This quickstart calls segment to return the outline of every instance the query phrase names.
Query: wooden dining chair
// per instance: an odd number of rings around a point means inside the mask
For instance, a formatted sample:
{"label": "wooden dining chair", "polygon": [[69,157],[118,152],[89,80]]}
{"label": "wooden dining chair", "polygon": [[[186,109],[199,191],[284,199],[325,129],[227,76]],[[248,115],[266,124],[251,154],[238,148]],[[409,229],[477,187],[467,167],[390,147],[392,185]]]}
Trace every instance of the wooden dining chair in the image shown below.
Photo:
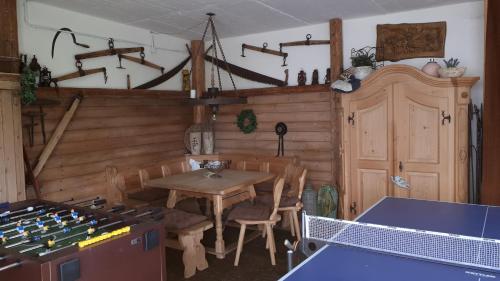
{"label": "wooden dining chair", "polygon": [[236,163],[236,169],[239,170],[246,171],[250,171],[269,172],[269,165],[270,165],[268,161],[248,160],[241,160]]}
{"label": "wooden dining chair", "polygon": [[286,199],[282,198],[278,211],[283,212],[284,216],[288,215],[290,226],[291,234],[297,237],[297,241],[301,241],[301,231],[299,222],[298,218],[298,214],[302,208],[303,204],[301,198],[305,184],[308,170],[302,167],[298,167],[296,170],[296,174],[300,176],[296,179],[295,174],[292,180],[291,189],[287,195]]}
{"label": "wooden dining chair", "polygon": [[177,161],[179,162],[174,162],[166,164],[161,165],[161,168],[163,176],[164,177],[171,175],[179,174],[187,172],[191,170],[187,162],[185,161]]}
{"label": "wooden dining chair", "polygon": [[[301,166],[295,166],[291,178],[290,184],[286,194],[282,194],[278,211],[283,213],[284,220],[283,223],[289,223],[292,236],[297,236],[297,240],[300,241],[301,237],[300,225],[298,219],[298,212],[302,209],[303,205],[301,199],[308,170]],[[255,199],[256,203],[273,207],[274,201],[273,195],[268,193],[261,193]]]}
{"label": "wooden dining chair", "polygon": [[268,246],[272,265],[276,265],[275,255],[276,249],[275,241],[274,240],[273,227],[281,218],[278,212],[279,205],[284,183],[284,177],[279,177],[275,180],[273,192],[274,204],[272,208],[265,205],[242,205],[235,208],[228,214],[228,220],[235,221],[241,225],[235,260],[233,265],[238,266],[240,256],[242,251],[244,240],[245,232],[247,225],[257,225],[263,226],[267,237],[267,241],[266,245]]}
{"label": "wooden dining chair", "polygon": [[[178,193],[175,197],[175,208],[191,213],[198,214],[202,214],[201,207],[196,198],[187,197],[181,196]],[[165,177],[171,176],[177,174],[188,172],[190,169],[186,162],[179,162],[161,165],[162,176]],[[207,216],[211,213],[207,209],[209,210],[210,206],[210,202],[207,198],[206,203],[205,213]]]}

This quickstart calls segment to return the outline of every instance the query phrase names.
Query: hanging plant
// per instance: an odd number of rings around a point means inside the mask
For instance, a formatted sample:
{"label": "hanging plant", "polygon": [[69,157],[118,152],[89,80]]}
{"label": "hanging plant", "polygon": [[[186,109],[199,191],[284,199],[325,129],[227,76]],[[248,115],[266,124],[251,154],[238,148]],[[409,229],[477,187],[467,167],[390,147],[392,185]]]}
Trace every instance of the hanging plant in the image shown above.
{"label": "hanging plant", "polygon": [[35,93],[36,89],[36,80],[37,72],[33,71],[29,67],[25,67],[22,72],[20,79],[21,89],[21,101],[23,105],[28,105],[36,101],[36,97]]}
{"label": "hanging plant", "polygon": [[257,127],[257,121],[256,116],[253,111],[254,110],[248,109],[244,110],[242,110],[238,116],[237,114],[237,125],[244,134],[249,134],[253,132]]}

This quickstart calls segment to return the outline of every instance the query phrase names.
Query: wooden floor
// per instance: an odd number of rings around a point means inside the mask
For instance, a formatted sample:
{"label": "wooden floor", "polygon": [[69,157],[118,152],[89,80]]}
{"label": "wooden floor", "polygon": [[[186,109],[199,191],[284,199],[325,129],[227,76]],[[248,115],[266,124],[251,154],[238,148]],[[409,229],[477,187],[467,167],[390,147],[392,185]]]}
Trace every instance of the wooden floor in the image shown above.
{"label": "wooden floor", "polygon": [[[284,240],[292,238],[289,232],[282,230],[275,230],[276,243],[277,247],[276,260],[277,266],[271,266],[268,250],[265,249],[265,240],[260,237],[244,246],[238,267],[233,266],[235,256],[235,252],[233,252],[221,260],[212,255],[207,255],[209,266],[207,270],[201,272],[197,272],[195,276],[185,280],[183,276],[182,254],[179,250],[166,249],[167,270],[167,281],[174,281],[182,280],[197,281],[207,280],[220,281],[273,281],[277,280],[287,272],[286,249],[283,244]],[[238,236],[238,229],[230,228],[227,227],[224,234],[228,241],[236,241]],[[214,233],[208,232],[205,241],[209,243]]]}

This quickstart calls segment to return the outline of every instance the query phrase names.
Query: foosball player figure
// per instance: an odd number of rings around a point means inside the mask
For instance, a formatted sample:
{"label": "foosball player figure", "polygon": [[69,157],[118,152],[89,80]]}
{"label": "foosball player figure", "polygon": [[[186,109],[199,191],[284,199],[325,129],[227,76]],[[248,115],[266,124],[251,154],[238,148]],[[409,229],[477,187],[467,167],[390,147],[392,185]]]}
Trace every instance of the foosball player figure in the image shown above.
{"label": "foosball player figure", "polygon": [[7,237],[5,236],[3,231],[0,231],[0,245],[5,244],[7,241]]}
{"label": "foosball player figure", "polygon": [[16,226],[16,229],[19,234],[23,234],[25,231],[25,229],[23,225],[22,226],[22,221],[19,221]]}
{"label": "foosball player figure", "polygon": [[56,242],[55,243],[56,238],[57,237],[53,236],[47,240],[45,244],[46,247],[49,248],[53,248],[51,247],[55,246]]}

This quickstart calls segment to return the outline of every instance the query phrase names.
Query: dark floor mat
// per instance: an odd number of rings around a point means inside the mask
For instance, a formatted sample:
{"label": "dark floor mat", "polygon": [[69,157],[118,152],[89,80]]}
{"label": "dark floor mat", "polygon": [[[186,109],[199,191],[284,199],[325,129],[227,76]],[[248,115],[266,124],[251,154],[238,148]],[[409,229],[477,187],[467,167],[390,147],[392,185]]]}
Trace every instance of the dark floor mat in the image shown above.
{"label": "dark floor mat", "polygon": [[[266,281],[277,280],[286,273],[287,269],[286,249],[283,244],[285,239],[293,240],[289,232],[278,229],[274,231],[277,248],[276,259],[276,266],[272,266],[270,260],[269,251],[265,249],[265,239],[260,237],[244,245],[238,268],[234,266],[235,252],[232,252],[223,259],[218,259],[213,255],[207,254],[209,268],[204,271],[198,271],[195,276],[188,279],[184,279],[183,274],[182,252],[171,249],[166,249],[167,271],[167,281],[174,281],[182,280],[197,281]],[[231,242],[237,240],[239,230],[231,227],[226,227],[224,234],[225,240]],[[213,231],[209,231],[205,236],[205,245],[212,245],[215,235]]]}

